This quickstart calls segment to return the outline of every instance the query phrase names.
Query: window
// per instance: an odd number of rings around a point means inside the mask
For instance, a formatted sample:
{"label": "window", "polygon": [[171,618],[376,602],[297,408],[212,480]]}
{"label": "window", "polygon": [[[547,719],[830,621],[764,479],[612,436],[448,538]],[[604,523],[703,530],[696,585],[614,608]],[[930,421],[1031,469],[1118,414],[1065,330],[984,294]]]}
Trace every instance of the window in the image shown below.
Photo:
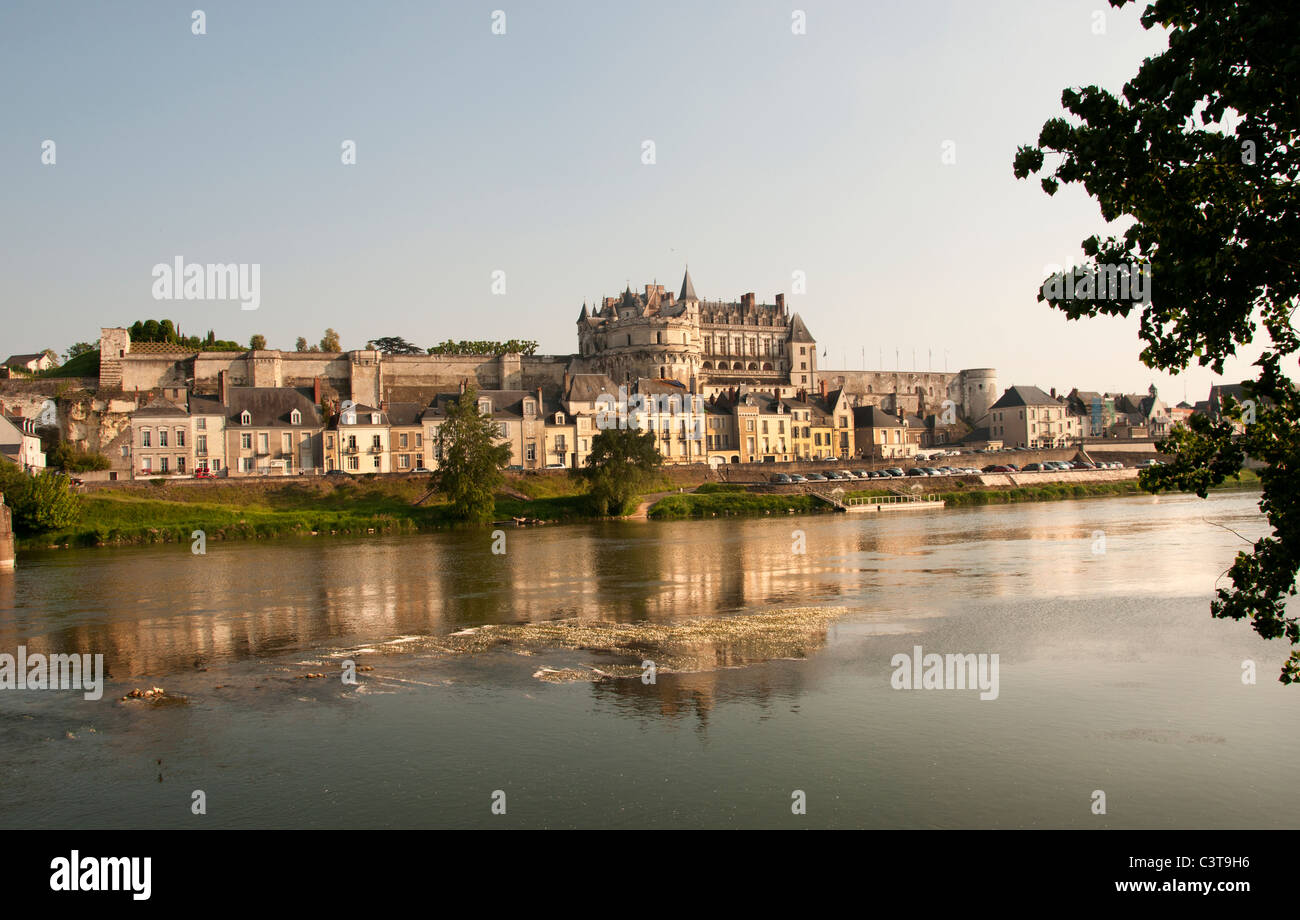
{"label": "window", "polygon": [[215,459],[210,462],[210,469],[214,472],[218,472],[221,468],[221,461]]}
{"label": "window", "polygon": [[142,471],[147,473],[152,471],[152,461],[150,457],[142,457],[141,464]]}
{"label": "window", "polygon": [[207,435],[199,435],[197,438],[197,452],[202,455],[207,453]]}
{"label": "window", "polygon": [[169,470],[169,461],[167,457],[160,457],[160,467],[159,471],[166,474]]}
{"label": "window", "polygon": [[199,430],[206,430],[206,418],[202,417],[196,418],[196,428]]}
{"label": "window", "polygon": [[415,441],[414,446],[417,448],[421,448],[423,445],[423,434],[418,432],[415,435]]}
{"label": "window", "polygon": [[371,425],[380,425],[380,415],[377,413],[371,413]]}
{"label": "window", "polygon": [[420,469],[424,468],[424,459],[423,454],[416,454],[415,459],[415,465],[416,469]]}
{"label": "window", "polygon": [[376,455],[373,457],[372,464],[373,462],[373,467],[377,472],[380,468],[380,457]]}
{"label": "window", "polygon": [[358,458],[354,456],[347,457],[347,469],[351,471],[359,471],[359,462]]}
{"label": "window", "polygon": [[282,436],[282,453],[288,454],[292,452],[292,437],[291,433],[285,432]]}
{"label": "window", "polygon": [[400,454],[398,460],[399,469],[407,469],[410,465],[410,454]]}
{"label": "window", "polygon": [[178,473],[184,474],[186,470],[185,457],[183,456],[177,456],[176,461],[176,468]]}
{"label": "window", "polygon": [[142,429],[142,447],[151,447],[151,431],[148,429]]}
{"label": "window", "polygon": [[241,433],[241,449],[246,450],[252,450],[252,437],[251,433]]}
{"label": "window", "polygon": [[399,446],[402,448],[408,448],[408,433],[401,433],[399,436]]}
{"label": "window", "polygon": [[378,433],[372,436],[372,449],[378,450],[381,446],[381,437]]}
{"label": "window", "polygon": [[490,399],[485,398],[478,401],[478,409],[480,414],[486,415],[490,415],[492,410],[491,407],[491,403]]}
{"label": "window", "polygon": [[168,441],[168,431],[165,429],[159,429],[158,436],[159,434],[158,443],[158,447],[165,447],[169,446]]}
{"label": "window", "polygon": [[536,460],[535,444],[530,442],[526,447],[526,459],[531,462]]}
{"label": "window", "polygon": [[185,447],[185,433],[184,429],[176,429],[176,442],[178,447]]}
{"label": "window", "polygon": [[251,413],[246,410],[241,413],[240,419],[241,425],[250,425],[252,420],[251,419]]}
{"label": "window", "polygon": [[269,435],[265,432],[258,433],[258,452],[264,454],[269,454]]}
{"label": "window", "polygon": [[290,418],[291,424],[296,426],[301,424],[301,411],[295,408],[291,413]]}

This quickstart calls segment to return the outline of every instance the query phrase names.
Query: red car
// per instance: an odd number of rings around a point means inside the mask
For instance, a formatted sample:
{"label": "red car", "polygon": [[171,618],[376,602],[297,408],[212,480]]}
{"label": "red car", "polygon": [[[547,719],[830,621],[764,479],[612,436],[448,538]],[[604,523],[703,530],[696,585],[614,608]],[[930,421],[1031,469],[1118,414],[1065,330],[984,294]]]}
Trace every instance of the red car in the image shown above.
{"label": "red car", "polygon": [[214,478],[214,474],[209,469],[201,467],[195,470],[194,476],[196,479],[201,478]]}

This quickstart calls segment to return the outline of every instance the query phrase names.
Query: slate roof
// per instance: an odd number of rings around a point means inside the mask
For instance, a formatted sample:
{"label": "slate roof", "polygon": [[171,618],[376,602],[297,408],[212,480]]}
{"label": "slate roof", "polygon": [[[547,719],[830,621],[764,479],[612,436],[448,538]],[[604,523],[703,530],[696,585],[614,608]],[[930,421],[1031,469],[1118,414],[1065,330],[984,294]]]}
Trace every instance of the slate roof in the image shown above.
{"label": "slate roof", "polygon": [[699,300],[696,294],[691,277],[689,273],[689,268],[687,268],[684,276],[680,294],[678,301],[693,300]]}
{"label": "slate roof", "polygon": [[806,325],[799,314],[795,313],[790,319],[791,337],[791,342],[804,344],[809,343],[815,343],[815,339],[813,338]]}
{"label": "slate roof", "polygon": [[1029,406],[1049,405],[1058,406],[1060,402],[1036,386],[1011,386],[990,408],[990,410]]}
{"label": "slate roof", "polygon": [[567,400],[579,402],[595,402],[600,395],[605,394],[617,397],[618,389],[614,381],[605,374],[582,373],[571,376],[569,391],[567,395]]}
{"label": "slate roof", "polygon": [[[230,427],[320,427],[322,422],[318,408],[309,396],[295,388],[257,387],[232,387],[227,390],[227,401],[224,406],[214,397],[191,397],[190,414],[202,414],[225,415]],[[299,426],[293,426],[289,419],[294,408],[300,410],[302,421]],[[251,414],[250,426],[241,426],[240,418],[245,409]]]}
{"label": "slate roof", "polygon": [[853,408],[854,428],[870,428],[901,427],[902,423],[897,416],[886,412],[878,406],[866,406]]}

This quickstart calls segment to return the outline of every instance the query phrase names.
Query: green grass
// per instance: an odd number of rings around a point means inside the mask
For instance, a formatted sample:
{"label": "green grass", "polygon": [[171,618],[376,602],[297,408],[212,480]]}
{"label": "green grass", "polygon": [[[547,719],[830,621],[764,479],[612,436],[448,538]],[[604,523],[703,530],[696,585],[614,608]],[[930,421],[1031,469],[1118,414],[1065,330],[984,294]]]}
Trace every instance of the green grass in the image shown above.
{"label": "green grass", "polygon": [[720,516],[786,513],[792,510],[801,514],[831,509],[830,505],[806,494],[762,494],[721,490],[674,494],[664,497],[651,507],[648,514],[651,519],[675,519]]}
{"label": "green grass", "polygon": [[51,368],[36,375],[41,378],[88,377],[98,377],[100,373],[100,352],[95,348],[70,360],[59,367]]}

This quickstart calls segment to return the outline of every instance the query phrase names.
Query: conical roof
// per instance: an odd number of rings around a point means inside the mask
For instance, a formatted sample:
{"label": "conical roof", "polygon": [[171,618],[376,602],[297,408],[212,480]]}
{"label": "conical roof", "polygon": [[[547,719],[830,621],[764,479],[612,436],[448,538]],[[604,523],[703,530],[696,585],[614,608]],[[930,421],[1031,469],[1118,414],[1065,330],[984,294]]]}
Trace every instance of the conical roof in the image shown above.
{"label": "conical roof", "polygon": [[689,300],[699,301],[699,299],[696,294],[691,277],[689,273],[689,268],[687,268],[684,277],[680,295],[678,299],[682,301]]}

